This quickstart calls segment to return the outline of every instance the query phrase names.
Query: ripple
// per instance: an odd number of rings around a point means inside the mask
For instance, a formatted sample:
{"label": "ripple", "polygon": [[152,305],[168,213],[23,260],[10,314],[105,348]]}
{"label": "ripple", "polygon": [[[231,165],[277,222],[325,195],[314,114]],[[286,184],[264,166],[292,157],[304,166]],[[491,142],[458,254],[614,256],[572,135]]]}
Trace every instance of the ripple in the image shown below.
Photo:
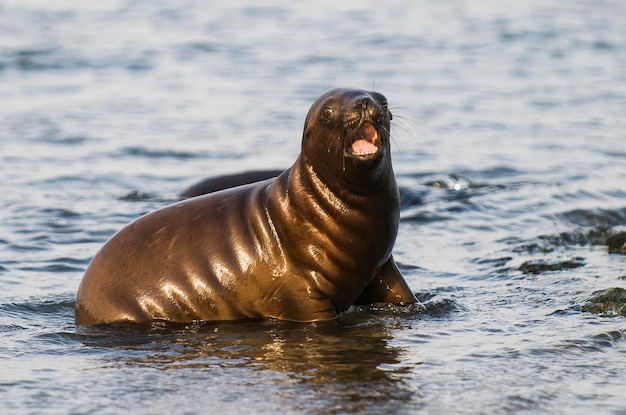
{"label": "ripple", "polygon": [[177,45],[173,48],[176,54],[181,60],[191,60],[195,58],[208,56],[216,54],[219,50],[220,47],[219,44],[208,41],[202,40],[197,40],[199,41],[194,41]]}
{"label": "ripple", "polygon": [[608,226],[612,227],[615,226],[626,225],[626,208],[620,209],[575,209],[565,212],[557,214],[558,218],[563,221],[580,226],[590,227]]}
{"label": "ripple", "polygon": [[184,152],[173,150],[158,150],[146,148],[146,147],[137,146],[135,147],[127,147],[122,149],[121,152],[122,155],[126,155],[138,157],[143,157],[151,159],[166,158],[183,159],[191,159],[195,158],[202,157],[202,155],[197,153],[189,152]]}
{"label": "ripple", "polygon": [[64,264],[51,264],[49,265],[34,267],[33,266],[19,267],[16,269],[23,271],[46,272],[59,273],[63,273],[84,272],[85,267],[76,267]]}
{"label": "ripple", "polygon": [[46,251],[50,248],[48,246],[40,245],[28,245],[21,243],[16,243],[18,244],[13,243],[8,245],[8,248],[15,251],[19,252],[40,251]]}
{"label": "ripple", "polygon": [[74,293],[52,296],[45,298],[32,298],[26,301],[4,303],[0,304],[0,311],[6,317],[10,317],[19,320],[25,320],[42,319],[46,321],[52,316],[58,316],[65,317],[71,315],[73,316],[74,310]]}
{"label": "ripple", "polygon": [[114,53],[109,55],[103,53],[94,55],[87,51],[76,49],[72,50],[58,45],[52,45],[45,48],[19,48],[4,54],[4,59],[0,62],[4,71],[10,68],[25,72],[72,72],[90,70],[98,70],[116,68],[124,69],[130,72],[144,72],[155,69],[157,60],[160,55],[158,51],[148,48],[136,51],[127,51],[121,54]]}
{"label": "ripple", "polygon": [[588,336],[578,339],[567,339],[559,342],[551,348],[534,350],[533,353],[544,354],[571,354],[569,353],[577,354],[580,352],[602,352],[609,348],[613,348],[617,345],[623,343],[626,337],[623,330],[616,330]]}
{"label": "ripple", "polygon": [[402,210],[417,206],[422,205],[428,192],[426,191],[419,190],[408,187],[402,186],[399,188],[401,207]]}
{"label": "ripple", "polygon": [[157,195],[153,193],[145,193],[140,191],[134,190],[118,198],[119,200],[126,201],[139,201],[152,200],[157,199]]}
{"label": "ripple", "polygon": [[440,212],[434,212],[422,209],[408,209],[402,213],[400,219],[401,223],[411,223],[424,224],[440,222],[447,221],[454,219],[454,215],[445,215]]}
{"label": "ripple", "polygon": [[6,65],[11,66],[24,71],[39,71],[60,69],[66,67],[69,63],[66,59],[61,59],[57,54],[57,50],[52,48],[46,49],[26,49],[18,50],[7,58]]}
{"label": "ripple", "polygon": [[68,209],[56,208],[44,208],[40,211],[45,214],[50,214],[60,218],[67,219],[74,219],[81,216],[80,214],[74,211]]}

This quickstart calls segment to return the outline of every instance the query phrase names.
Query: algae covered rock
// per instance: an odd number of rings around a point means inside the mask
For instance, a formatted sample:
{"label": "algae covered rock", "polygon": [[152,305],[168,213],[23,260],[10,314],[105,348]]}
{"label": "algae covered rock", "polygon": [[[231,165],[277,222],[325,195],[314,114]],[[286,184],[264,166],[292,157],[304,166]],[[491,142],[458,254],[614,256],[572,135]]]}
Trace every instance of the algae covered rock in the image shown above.
{"label": "algae covered rock", "polygon": [[594,292],[591,298],[586,303],[581,306],[580,311],[594,313],[604,317],[619,316],[626,316],[626,289],[617,287],[607,289]]}
{"label": "algae covered rock", "polygon": [[576,257],[568,260],[555,262],[548,262],[543,260],[535,261],[527,261],[520,265],[519,270],[526,274],[541,274],[545,272],[562,271],[562,270],[578,268],[584,266],[585,262],[584,258]]}
{"label": "algae covered rock", "polygon": [[611,253],[626,254],[626,231],[607,236],[606,243],[608,247],[608,252]]}

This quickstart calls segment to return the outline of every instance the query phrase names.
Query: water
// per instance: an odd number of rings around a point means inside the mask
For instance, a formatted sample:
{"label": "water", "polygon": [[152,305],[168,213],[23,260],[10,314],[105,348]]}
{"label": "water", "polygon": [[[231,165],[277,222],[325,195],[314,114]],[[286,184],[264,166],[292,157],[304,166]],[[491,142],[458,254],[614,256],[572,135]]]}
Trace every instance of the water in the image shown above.
{"label": "water", "polygon": [[[602,241],[606,233],[626,229],[626,24],[626,2],[616,1],[360,1],[298,3],[237,1],[212,4],[205,2],[110,1],[106,2],[7,0],[0,5],[0,387],[2,413],[281,413],[626,414],[626,320],[579,311],[596,290],[626,286],[626,257],[607,253]],[[432,314],[416,315],[399,309],[350,311],[334,324],[304,325],[260,322],[168,328],[109,330],[73,326],[73,298],[89,259],[112,233],[136,217],[174,201],[179,191],[205,177],[250,169],[288,167],[297,156],[304,115],[317,95],[337,86],[374,88],[388,96],[394,116],[394,164],[402,194],[402,220],[394,253],[412,289],[428,301]],[[574,264],[558,271],[529,272],[530,264]]]}

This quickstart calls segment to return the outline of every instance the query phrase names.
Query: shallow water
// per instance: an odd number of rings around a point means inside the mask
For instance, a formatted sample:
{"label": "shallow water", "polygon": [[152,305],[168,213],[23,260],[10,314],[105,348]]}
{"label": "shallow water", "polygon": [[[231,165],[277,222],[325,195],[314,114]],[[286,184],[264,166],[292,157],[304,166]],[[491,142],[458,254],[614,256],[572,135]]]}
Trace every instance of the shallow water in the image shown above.
{"label": "shallow water", "polygon": [[[579,311],[596,290],[626,286],[626,256],[607,253],[604,236],[626,229],[626,24],[626,3],[618,1],[422,1],[293,3],[239,1],[221,5],[193,2],[110,1],[106,2],[11,0],[0,4],[0,339],[2,413],[240,413],[253,409],[257,413],[477,413],[626,414],[626,320]],[[373,88],[387,95],[394,114],[394,165],[402,195],[402,220],[394,253],[409,284],[428,303],[431,313],[417,314],[397,308],[353,310],[334,323],[309,325],[257,322],[143,330],[79,328],[73,325],[74,295],[89,259],[116,230],[138,216],[176,200],[179,191],[205,177],[250,169],[288,167],[297,156],[304,115],[317,95],[337,86]],[[543,270],[540,264],[557,265],[560,270]]]}

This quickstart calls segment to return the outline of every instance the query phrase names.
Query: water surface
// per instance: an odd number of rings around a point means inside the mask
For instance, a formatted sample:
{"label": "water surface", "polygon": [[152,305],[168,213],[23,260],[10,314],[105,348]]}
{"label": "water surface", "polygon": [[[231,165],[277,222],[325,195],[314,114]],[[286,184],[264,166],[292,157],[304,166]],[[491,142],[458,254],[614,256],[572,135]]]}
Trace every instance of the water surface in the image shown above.
{"label": "water surface", "polygon": [[[626,287],[626,256],[606,252],[605,235],[626,230],[626,46],[625,3],[618,1],[390,1],[363,1],[299,3],[237,1],[217,5],[199,1],[157,2],[135,0],[102,2],[10,0],[0,4],[0,361],[0,393],[4,413],[266,413],[626,414],[626,322],[623,318],[580,311],[596,290]],[[409,284],[429,305],[430,314],[417,314],[394,308],[352,310],[334,323],[311,325],[260,322],[174,327],[100,329],[75,327],[73,320],[74,295],[90,258],[115,231],[138,216],[177,200],[178,191],[205,177],[251,169],[288,167],[298,155],[303,121],[310,104],[326,90],[341,86],[376,89],[388,97],[394,116],[393,162],[402,194],[402,219],[394,254]]]}

